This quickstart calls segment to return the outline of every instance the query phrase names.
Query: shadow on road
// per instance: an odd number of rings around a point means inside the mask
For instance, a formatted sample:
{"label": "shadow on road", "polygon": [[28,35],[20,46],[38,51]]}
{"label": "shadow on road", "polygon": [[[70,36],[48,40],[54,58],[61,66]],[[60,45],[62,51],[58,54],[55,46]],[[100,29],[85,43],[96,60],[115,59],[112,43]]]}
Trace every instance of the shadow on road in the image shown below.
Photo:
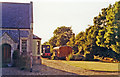
{"label": "shadow on road", "polygon": [[61,70],[57,69],[44,65],[33,65],[33,71],[31,72],[28,70],[21,70],[15,67],[10,67],[2,68],[2,74],[3,76],[1,77],[15,77],[13,76],[17,77],[15,76],[19,77],[18,76],[22,77],[20,76],[25,77],[23,76],[27,77],[26,76],[30,77],[30,76],[34,77],[35,76],[50,77],[62,77],[60,76],[64,77],[68,76],[67,77],[69,76],[70,77],[119,77],[116,75],[113,76],[111,75],[106,76],[108,75],[103,76],[105,75],[100,76],[102,75],[79,75],[74,73],[68,72]]}
{"label": "shadow on road", "polygon": [[16,67],[10,67],[2,68],[2,75],[78,75],[74,73],[68,72],[61,70],[57,69],[44,65],[33,65],[33,71],[31,72],[28,70],[21,70]]}

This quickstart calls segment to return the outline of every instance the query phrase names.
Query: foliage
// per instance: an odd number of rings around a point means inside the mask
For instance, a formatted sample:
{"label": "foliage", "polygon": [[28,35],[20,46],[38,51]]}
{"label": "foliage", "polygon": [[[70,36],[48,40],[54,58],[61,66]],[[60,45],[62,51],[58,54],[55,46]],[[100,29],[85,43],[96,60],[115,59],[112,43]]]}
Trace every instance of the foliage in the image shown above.
{"label": "foliage", "polygon": [[13,66],[17,66],[18,65],[18,61],[20,57],[19,53],[20,55],[19,50],[15,50],[13,53],[13,58],[12,56],[13,60]]}
{"label": "foliage", "polygon": [[75,35],[74,33],[67,43],[67,47],[68,46],[74,47],[75,43]]}
{"label": "foliage", "polygon": [[77,50],[77,54],[80,54],[81,51],[84,52],[84,56],[90,56],[88,57],[95,55],[103,56],[106,57],[110,57],[114,58],[119,59],[120,57],[118,57],[120,50],[120,21],[119,23],[120,19],[120,1],[118,2],[117,2],[112,6],[113,5],[109,5],[109,7],[105,8],[103,8],[101,13],[99,13],[99,15],[95,17],[94,18],[93,20],[94,24],[93,26],[89,26],[89,28],[87,28],[85,32],[81,32],[77,35],[76,36],[75,41],[75,45],[78,46]]}
{"label": "foliage", "polygon": [[57,46],[61,46],[66,45],[66,44],[72,36],[73,34],[71,27],[60,26],[62,27],[57,27],[59,28],[55,29],[53,33],[55,35],[49,40],[49,44],[54,47]]}
{"label": "foliage", "polygon": [[41,45],[49,45],[49,42],[45,42]]}
{"label": "foliage", "polygon": [[52,47],[56,47],[57,40],[57,36],[54,36],[50,38],[49,43]]}
{"label": "foliage", "polygon": [[24,69],[29,69],[30,67],[30,57],[26,55],[20,55],[20,57],[18,61],[18,66],[21,70]]}
{"label": "foliage", "polygon": [[88,27],[85,31],[86,32],[81,32],[75,36],[71,29],[71,27],[64,27],[66,26],[59,27],[53,32],[54,36],[49,40],[49,42],[52,47],[59,46],[67,45],[72,47],[74,51],[74,54],[80,55],[84,55],[88,61],[89,58],[92,58],[89,60],[92,60],[94,55],[96,56],[98,55],[102,57],[108,57],[116,59],[120,61],[120,1],[119,1],[112,5],[109,5],[109,7],[101,9],[101,11],[98,16],[94,17],[93,21],[94,23],[94,24]]}
{"label": "foliage", "polygon": [[[86,33],[82,31],[81,33],[80,31],[80,33],[76,35],[75,40],[75,47],[77,47],[73,50],[75,50],[75,53],[77,53],[81,51],[82,50],[83,50],[84,45],[85,45],[86,38],[85,34]],[[82,48],[82,49],[79,49],[81,48]]]}
{"label": "foliage", "polygon": [[21,69],[29,69],[30,67],[30,57],[27,55],[23,55],[21,54],[20,56],[19,50],[15,50],[13,53],[13,62],[14,64],[12,65]]}
{"label": "foliage", "polygon": [[[58,36],[64,33],[71,34],[73,33],[71,27],[61,26],[62,27],[57,27],[57,29],[55,29],[53,33],[54,35]],[[69,36],[68,35],[68,37],[69,37]]]}
{"label": "foliage", "polygon": [[13,53],[13,58],[14,60],[18,59],[20,55],[18,54],[20,54],[18,50],[15,50]]}
{"label": "foliage", "polygon": [[94,56],[90,54],[86,54],[85,59],[87,61],[93,61],[94,60]]}
{"label": "foliage", "polygon": [[107,24],[103,26],[101,30],[100,29],[97,38],[96,36],[97,39],[96,44],[101,47],[105,47],[106,48],[111,49],[117,53],[119,54],[120,52],[120,43],[119,45],[120,41],[120,1],[118,2],[117,2],[112,6],[111,4],[105,11],[106,14],[105,15],[106,18],[103,20],[107,20],[104,22]]}
{"label": "foliage", "polygon": [[[50,45],[51,49],[50,51],[52,52],[53,48],[57,46],[63,46],[69,44],[67,45],[70,45],[75,46],[71,44],[74,44],[75,35],[72,31],[71,27],[62,26],[60,27],[56,27],[58,28],[54,30],[53,35],[54,33],[53,37],[50,38],[49,41],[44,43],[44,45]],[[70,43],[68,43],[68,42],[69,42]]]}
{"label": "foliage", "polygon": [[78,54],[73,54],[75,55],[72,55],[70,59],[72,60],[81,61],[79,60],[84,60],[84,56],[82,56]]}

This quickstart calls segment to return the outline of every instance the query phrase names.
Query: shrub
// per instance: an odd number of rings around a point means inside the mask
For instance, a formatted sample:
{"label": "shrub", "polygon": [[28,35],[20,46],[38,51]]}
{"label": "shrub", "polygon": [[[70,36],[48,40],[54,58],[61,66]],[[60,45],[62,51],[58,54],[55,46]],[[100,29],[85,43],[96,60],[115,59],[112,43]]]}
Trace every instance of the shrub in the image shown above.
{"label": "shrub", "polygon": [[72,54],[71,60],[78,60],[79,61],[84,59],[84,56],[77,54],[73,55]]}
{"label": "shrub", "polygon": [[26,55],[20,55],[18,62],[19,60],[18,65],[18,67],[21,69],[29,69],[30,67],[30,57]]}
{"label": "shrub", "polygon": [[19,50],[15,50],[13,53],[13,66],[20,68],[21,70],[25,69],[29,69],[30,67],[30,57],[27,55],[21,55],[19,54]]}
{"label": "shrub", "polygon": [[85,60],[88,61],[93,61],[94,60],[94,56],[90,54],[86,54]]}
{"label": "shrub", "polygon": [[68,55],[68,58],[66,58],[67,61],[71,60],[72,56],[72,54]]}
{"label": "shrub", "polygon": [[20,56],[19,54],[19,50],[15,50],[13,53],[13,57],[12,55],[13,61],[13,66],[17,66],[18,65],[18,61]]}

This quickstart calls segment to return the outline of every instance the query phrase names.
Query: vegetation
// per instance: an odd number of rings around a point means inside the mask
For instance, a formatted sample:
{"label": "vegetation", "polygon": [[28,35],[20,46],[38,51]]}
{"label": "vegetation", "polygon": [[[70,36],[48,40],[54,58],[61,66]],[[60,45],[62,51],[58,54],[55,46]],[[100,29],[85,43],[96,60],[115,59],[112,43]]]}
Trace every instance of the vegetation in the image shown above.
{"label": "vegetation", "polygon": [[[53,35],[54,33],[53,37],[51,37],[49,41],[44,43],[43,45],[50,45],[51,47],[51,53],[53,48],[54,47],[59,46],[63,46],[68,44],[69,41],[72,40],[73,37],[74,39],[75,35],[72,31],[71,27],[60,26],[62,27],[58,27],[58,28],[54,30]],[[72,42],[69,43],[70,45],[71,43]]]}
{"label": "vegetation", "polygon": [[71,46],[73,48],[74,54],[83,55],[86,57],[86,60],[93,60],[94,58],[94,56],[107,57],[112,58],[116,60],[120,61],[120,0],[113,5],[109,5],[109,7],[101,9],[101,13],[93,19],[94,25],[90,25],[86,30],[85,32],[81,32],[75,36],[76,35],[72,32],[71,27],[64,27],[66,26],[59,27],[53,32],[54,36],[50,39],[48,43],[50,44],[52,48],[57,46],[61,46],[66,45]]}
{"label": "vegetation", "polygon": [[19,50],[15,50],[13,53],[13,64],[14,62],[13,66],[20,68],[21,70],[25,69],[29,69],[30,67],[30,57],[29,57],[26,55],[21,54],[20,56]]}

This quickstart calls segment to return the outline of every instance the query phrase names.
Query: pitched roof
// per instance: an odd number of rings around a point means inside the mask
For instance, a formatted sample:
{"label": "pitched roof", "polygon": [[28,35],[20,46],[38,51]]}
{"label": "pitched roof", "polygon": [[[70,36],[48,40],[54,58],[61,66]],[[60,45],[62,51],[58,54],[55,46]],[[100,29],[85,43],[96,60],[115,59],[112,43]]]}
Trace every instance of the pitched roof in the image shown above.
{"label": "pitched roof", "polygon": [[[0,37],[5,33],[7,33],[15,42],[19,42],[19,31],[17,30],[2,30],[1,34],[0,32]],[[28,37],[29,33],[29,32],[24,30],[20,30],[20,37]]]}
{"label": "pitched roof", "polygon": [[2,4],[2,28],[28,28],[29,29],[30,28],[30,24],[33,20],[32,15],[32,3],[12,3],[6,2],[8,3],[4,2]]}
{"label": "pitched roof", "polygon": [[41,41],[41,38],[33,34],[33,39],[40,39]]}
{"label": "pitched roof", "polygon": [[[2,36],[4,36],[6,33],[15,43],[16,41],[10,36],[9,35],[7,32],[4,32]],[[0,37],[1,37],[1,36],[0,35]]]}

